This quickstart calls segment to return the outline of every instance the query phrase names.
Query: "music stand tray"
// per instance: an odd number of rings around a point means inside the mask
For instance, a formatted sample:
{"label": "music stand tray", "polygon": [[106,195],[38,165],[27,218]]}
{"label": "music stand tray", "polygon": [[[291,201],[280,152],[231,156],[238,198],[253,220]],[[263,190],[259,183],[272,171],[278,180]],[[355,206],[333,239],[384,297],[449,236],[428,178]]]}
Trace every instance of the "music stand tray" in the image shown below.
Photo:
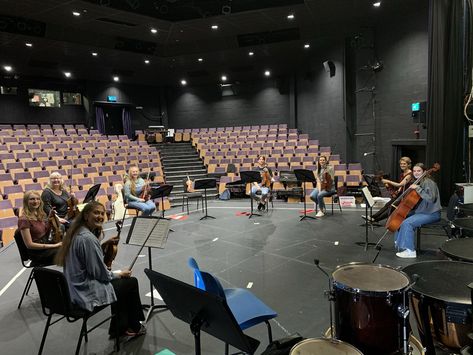
{"label": "music stand tray", "polygon": [[150,190],[150,198],[154,200],[159,198],[161,199],[162,213],[162,218],[165,218],[164,201],[164,197],[165,197],[169,196],[173,188],[173,185],[165,184],[163,184],[156,187],[153,186]]}
{"label": "music stand tray", "polygon": [[161,296],[172,314],[177,318],[189,324],[191,331],[194,336],[195,346],[195,355],[201,355],[200,331],[203,331],[226,343],[231,345],[247,354],[254,354],[260,342],[259,341],[244,334],[235,319],[224,298],[200,289],[168,276],[149,269],[144,269],[145,273]]}
{"label": "music stand tray", "polygon": [[[241,170],[240,175],[242,182],[246,185],[247,183],[252,184],[255,182],[257,183],[261,183],[262,179],[261,178],[261,173],[258,171],[242,171]],[[253,213],[253,199],[251,195],[251,185],[250,188],[250,209],[251,209],[249,217],[250,218],[253,216],[261,216],[261,214],[255,213]]]}
{"label": "music stand tray", "polygon": [[204,189],[204,199],[205,203],[204,204],[205,214],[204,216],[200,218],[200,220],[208,218],[215,219],[215,217],[208,215],[207,194],[207,189],[211,189],[216,187],[216,179],[214,178],[205,178],[201,179],[196,179],[194,182],[194,189],[196,190],[200,190]]}
{"label": "music stand tray", "polygon": [[307,218],[313,219],[317,219],[315,217],[307,215],[306,208],[306,195],[305,182],[309,182],[316,183],[316,179],[313,171],[312,170],[304,169],[296,169],[295,168],[294,173],[296,177],[299,182],[302,182],[303,190],[303,194],[304,212],[303,216],[300,217],[300,221],[301,221]]}

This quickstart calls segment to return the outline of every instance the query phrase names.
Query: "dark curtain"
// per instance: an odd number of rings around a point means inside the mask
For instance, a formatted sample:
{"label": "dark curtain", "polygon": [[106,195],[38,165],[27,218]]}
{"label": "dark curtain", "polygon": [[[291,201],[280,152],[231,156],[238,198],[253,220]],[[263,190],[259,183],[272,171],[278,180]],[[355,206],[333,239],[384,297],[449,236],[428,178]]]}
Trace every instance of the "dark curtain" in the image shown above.
{"label": "dark curtain", "polygon": [[95,110],[96,116],[96,128],[101,134],[105,134],[105,120],[103,108],[99,106],[96,106]]}
{"label": "dark curtain", "polygon": [[434,176],[440,190],[442,205],[446,205],[454,189],[454,183],[465,181],[463,165],[464,165],[465,120],[463,116],[463,104],[465,81],[464,70],[471,71],[471,63],[466,61],[465,50],[469,47],[470,35],[465,25],[469,14],[467,2],[463,0],[430,0],[429,23],[429,67],[427,127],[427,165],[431,166],[434,162],[439,162],[442,170]]}
{"label": "dark curtain", "polygon": [[122,120],[124,133],[128,136],[128,138],[132,139],[134,138],[134,134],[132,126],[131,118],[131,114],[129,109],[125,107],[122,110]]}

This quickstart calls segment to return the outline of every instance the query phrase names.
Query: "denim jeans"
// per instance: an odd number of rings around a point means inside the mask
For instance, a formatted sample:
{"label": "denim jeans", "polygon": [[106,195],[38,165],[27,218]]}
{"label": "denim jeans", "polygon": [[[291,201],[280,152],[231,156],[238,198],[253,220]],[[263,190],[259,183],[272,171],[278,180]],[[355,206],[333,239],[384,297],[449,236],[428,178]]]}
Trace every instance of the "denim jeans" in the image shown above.
{"label": "denim jeans", "polygon": [[[269,193],[269,188],[265,187],[261,187],[260,189],[261,193],[261,200],[266,201],[267,196]],[[256,199],[256,194],[259,189],[255,186],[253,185],[251,188],[251,198]]]}
{"label": "denim jeans", "polygon": [[424,225],[436,222],[440,220],[440,210],[432,214],[419,213],[415,213],[410,216],[403,221],[400,226],[399,230],[395,233],[394,237],[395,241],[395,245],[399,250],[403,250],[408,249],[414,252],[415,248],[414,239],[415,229]]}
{"label": "denim jeans", "polygon": [[334,191],[329,191],[323,190],[319,192],[320,191],[316,188],[315,188],[310,195],[310,199],[316,203],[317,203],[318,206],[320,210],[325,210],[325,208],[324,197],[325,197],[331,194]]}
{"label": "denim jeans", "polygon": [[128,207],[137,209],[137,210],[141,211],[143,216],[150,216],[154,212],[156,208],[154,202],[151,200],[149,200],[145,202],[131,201],[128,202]]}

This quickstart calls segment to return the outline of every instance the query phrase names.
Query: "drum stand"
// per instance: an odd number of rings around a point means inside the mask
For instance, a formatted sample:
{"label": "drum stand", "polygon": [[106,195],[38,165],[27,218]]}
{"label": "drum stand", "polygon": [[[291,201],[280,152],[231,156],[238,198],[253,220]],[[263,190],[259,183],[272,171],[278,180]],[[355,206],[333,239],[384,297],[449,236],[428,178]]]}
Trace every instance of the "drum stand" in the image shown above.
{"label": "drum stand", "polygon": [[408,292],[406,289],[403,293],[403,304],[398,306],[398,315],[403,318],[402,335],[402,344],[403,348],[402,353],[403,355],[407,355],[411,354],[409,343],[408,324],[409,324],[408,320],[410,312],[408,304],[406,300],[408,296]]}

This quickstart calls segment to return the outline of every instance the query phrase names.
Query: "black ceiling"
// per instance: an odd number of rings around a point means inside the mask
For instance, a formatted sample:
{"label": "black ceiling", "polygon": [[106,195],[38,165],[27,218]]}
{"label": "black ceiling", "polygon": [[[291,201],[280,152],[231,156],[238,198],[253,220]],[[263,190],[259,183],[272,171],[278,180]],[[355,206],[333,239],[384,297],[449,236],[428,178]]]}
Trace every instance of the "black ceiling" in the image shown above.
{"label": "black ceiling", "polygon": [[[301,64],[321,45],[338,38],[354,35],[360,27],[376,25],[395,12],[415,11],[412,0],[384,0],[381,8],[374,8],[371,0],[210,0],[204,1],[178,0],[0,0],[0,66],[11,65],[19,77],[38,76],[64,78],[63,71],[71,71],[73,80],[89,80],[110,81],[113,74],[123,73],[122,82],[148,85],[177,84],[181,78],[187,78],[190,85],[218,81],[222,72],[230,76],[230,81],[261,77],[263,69],[271,69],[275,75],[282,75]],[[80,11],[81,17],[72,16],[72,11]],[[311,43],[309,51],[302,48],[305,43]],[[286,18],[292,12],[296,18],[291,21]],[[212,30],[210,25],[219,25],[218,30]],[[156,35],[150,32],[151,27],[157,29]],[[427,3],[428,0],[421,0],[413,3]],[[32,43],[33,47],[25,47],[26,42]],[[91,52],[97,52],[99,56],[93,57]],[[254,52],[254,56],[248,56],[249,51]]]}

